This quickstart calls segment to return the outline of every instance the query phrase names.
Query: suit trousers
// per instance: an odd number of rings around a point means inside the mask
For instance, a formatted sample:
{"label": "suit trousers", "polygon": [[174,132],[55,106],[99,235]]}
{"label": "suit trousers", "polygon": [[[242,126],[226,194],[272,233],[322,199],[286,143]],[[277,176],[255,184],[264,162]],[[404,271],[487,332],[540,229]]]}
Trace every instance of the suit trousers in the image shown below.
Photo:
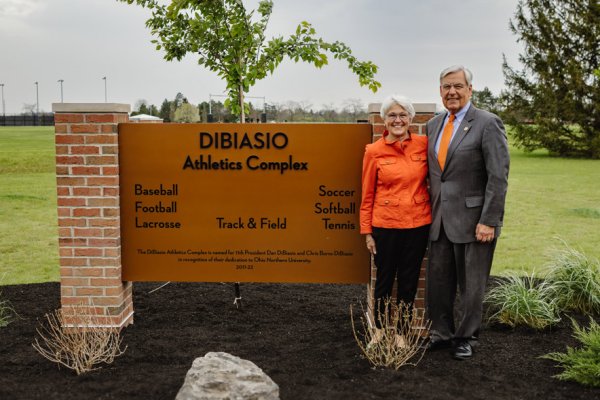
{"label": "suit trousers", "polygon": [[377,268],[374,296],[376,304],[376,313],[375,322],[378,329],[383,326],[382,319],[386,312],[385,301],[391,297],[394,281],[397,277],[397,304],[403,302],[411,308],[416,294],[421,264],[427,247],[430,224],[416,228],[406,229],[373,228],[372,236],[374,237],[377,252],[374,257],[375,264]]}
{"label": "suit trousers", "polygon": [[[471,242],[467,243],[452,243],[446,235],[442,224],[438,240],[430,242],[426,284],[426,298],[427,316],[431,323],[431,338],[437,340],[464,340],[477,339],[481,325],[486,284],[489,276],[497,238],[490,243]],[[454,312],[457,289],[457,285],[459,297],[456,307],[456,326]]]}

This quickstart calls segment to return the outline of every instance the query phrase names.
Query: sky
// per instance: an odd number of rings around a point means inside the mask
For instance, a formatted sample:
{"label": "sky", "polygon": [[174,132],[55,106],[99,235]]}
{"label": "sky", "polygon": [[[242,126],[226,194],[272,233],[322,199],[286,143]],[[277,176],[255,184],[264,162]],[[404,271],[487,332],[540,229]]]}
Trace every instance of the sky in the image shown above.
{"label": "sky", "polygon": [[[320,70],[309,64],[285,60],[275,72],[256,84],[248,93],[253,103],[284,103],[294,101],[314,109],[332,106],[339,109],[351,101],[359,100],[365,105],[382,101],[387,95],[395,93],[407,96],[415,103],[439,103],[439,72],[447,66],[461,63],[472,70],[474,90],[487,87],[497,95],[505,85],[501,66],[504,53],[510,65],[519,67],[518,56],[523,48],[509,28],[509,20],[516,12],[517,0],[329,0],[274,0],[274,8],[267,31],[267,37],[291,35],[301,21],[309,21],[325,41],[341,41],[347,44],[358,59],[371,61],[380,67],[376,78],[383,85],[376,94],[359,85],[357,79],[341,61],[330,58],[329,64]],[[192,54],[180,61],[167,62],[151,42],[153,38],[144,22],[151,16],[148,10],[114,0],[0,0],[0,84],[4,84],[5,112],[9,114],[24,112],[24,105],[36,105],[39,96],[39,111],[51,111],[53,103],[61,102],[61,87],[58,80],[63,80],[63,100],[67,103],[100,103],[107,102],[131,104],[132,108],[142,99],[159,107],[165,98],[172,100],[179,91],[193,104],[208,101],[211,94],[215,100],[224,100],[225,84],[216,74],[199,65]],[[259,0],[243,0],[248,10],[256,8]]]}

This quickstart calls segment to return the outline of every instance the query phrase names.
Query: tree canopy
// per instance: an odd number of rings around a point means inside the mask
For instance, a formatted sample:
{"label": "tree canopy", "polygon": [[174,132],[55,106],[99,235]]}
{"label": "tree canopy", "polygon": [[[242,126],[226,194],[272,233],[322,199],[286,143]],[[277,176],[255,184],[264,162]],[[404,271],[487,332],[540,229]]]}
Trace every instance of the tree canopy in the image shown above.
{"label": "tree canopy", "polygon": [[[332,104],[324,104],[316,107],[305,101],[287,101],[282,103],[260,104],[256,105],[251,102],[247,104],[249,111],[246,115],[251,122],[258,121],[265,118],[269,121],[284,122],[319,122],[354,123],[368,118],[367,107],[358,99],[346,99],[343,103],[343,107],[339,108]],[[204,101],[196,105],[191,105],[179,91],[173,100],[164,99],[159,108],[143,99],[136,101],[132,115],[143,114],[153,115],[161,118],[166,122],[212,122],[209,118],[209,108],[212,108],[212,121],[231,123],[237,121],[237,116],[231,114],[230,109],[226,108],[221,101],[211,101],[210,107],[208,101]],[[476,104],[481,107],[481,103]]]}
{"label": "tree canopy", "polygon": [[199,111],[198,107],[191,104],[184,97],[182,104],[178,107],[176,109],[174,113],[174,117],[173,122],[179,122],[188,123],[197,122],[200,120]]}
{"label": "tree canopy", "polygon": [[524,47],[524,52],[518,57],[524,69],[519,71],[509,66],[505,58],[503,65],[506,84],[508,89],[503,95],[503,102],[506,108],[503,115],[507,123],[513,125],[516,144],[528,150],[547,148],[553,155],[600,158],[600,78],[598,74],[600,55],[600,3],[596,0],[520,0],[514,18],[510,23],[510,28]]}
{"label": "tree canopy", "polygon": [[225,81],[228,94],[227,106],[244,121],[245,117],[244,96],[255,83],[274,71],[285,57],[298,61],[308,62],[319,68],[328,63],[327,52],[337,59],[346,61],[348,67],[358,78],[360,85],[369,87],[374,92],[382,85],[374,79],[378,67],[370,61],[360,61],[355,57],[347,45],[338,41],[330,43],[316,36],[316,31],[306,20],[299,24],[294,34],[285,39],[281,36],[266,40],[265,33],[273,7],[273,2],[269,0],[261,0],[256,11],[247,11],[242,0],[174,0],[168,5],[161,4],[159,0],[119,0],[130,4],[135,3],[152,11],[152,16],[146,21],[146,25],[157,38],[153,42],[158,50],[164,50],[166,60],[180,60],[188,53],[196,54],[199,64],[215,72]]}
{"label": "tree canopy", "polygon": [[473,90],[471,100],[478,108],[489,111],[496,114],[500,114],[499,105],[499,101],[498,97],[494,96],[490,89],[486,86],[481,90]]}

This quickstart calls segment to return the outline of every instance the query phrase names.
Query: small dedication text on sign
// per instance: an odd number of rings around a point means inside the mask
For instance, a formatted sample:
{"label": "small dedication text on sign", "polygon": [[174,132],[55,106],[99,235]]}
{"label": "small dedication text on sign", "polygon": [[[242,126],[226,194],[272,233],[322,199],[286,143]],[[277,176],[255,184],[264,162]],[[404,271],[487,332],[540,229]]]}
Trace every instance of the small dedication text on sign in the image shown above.
{"label": "small dedication text on sign", "polygon": [[365,145],[371,141],[371,125],[358,124],[120,124],[119,130],[122,255],[123,279],[129,281],[283,282],[366,283],[370,275],[369,255],[359,232],[358,219],[362,157]]}

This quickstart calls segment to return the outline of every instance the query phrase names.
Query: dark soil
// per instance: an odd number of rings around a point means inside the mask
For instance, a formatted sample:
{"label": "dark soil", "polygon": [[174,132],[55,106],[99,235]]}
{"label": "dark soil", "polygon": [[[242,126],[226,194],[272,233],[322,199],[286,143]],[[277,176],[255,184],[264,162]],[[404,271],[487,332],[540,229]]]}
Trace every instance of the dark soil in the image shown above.
{"label": "dark soil", "polygon": [[279,385],[281,399],[486,399],[599,399],[600,390],[560,381],[551,376],[561,371],[553,361],[538,358],[544,354],[577,345],[568,321],[551,331],[537,332],[525,329],[512,330],[489,326],[483,332],[474,358],[467,361],[454,361],[446,350],[427,352],[417,367],[405,366],[399,370],[375,369],[363,358],[353,338],[348,307],[365,299],[365,285],[246,284],[242,284],[243,310],[237,310],[233,304],[232,284],[196,283],[173,283],[153,293],[148,293],[160,283],[134,283],[135,322],[122,332],[127,351],[112,364],[95,371],[79,376],[42,358],[31,346],[36,334],[35,330],[45,314],[59,307],[59,285],[54,283],[0,287],[2,298],[10,301],[21,317],[0,330],[0,399],[174,399],[193,360],[212,351],[226,352],[254,362]]}

